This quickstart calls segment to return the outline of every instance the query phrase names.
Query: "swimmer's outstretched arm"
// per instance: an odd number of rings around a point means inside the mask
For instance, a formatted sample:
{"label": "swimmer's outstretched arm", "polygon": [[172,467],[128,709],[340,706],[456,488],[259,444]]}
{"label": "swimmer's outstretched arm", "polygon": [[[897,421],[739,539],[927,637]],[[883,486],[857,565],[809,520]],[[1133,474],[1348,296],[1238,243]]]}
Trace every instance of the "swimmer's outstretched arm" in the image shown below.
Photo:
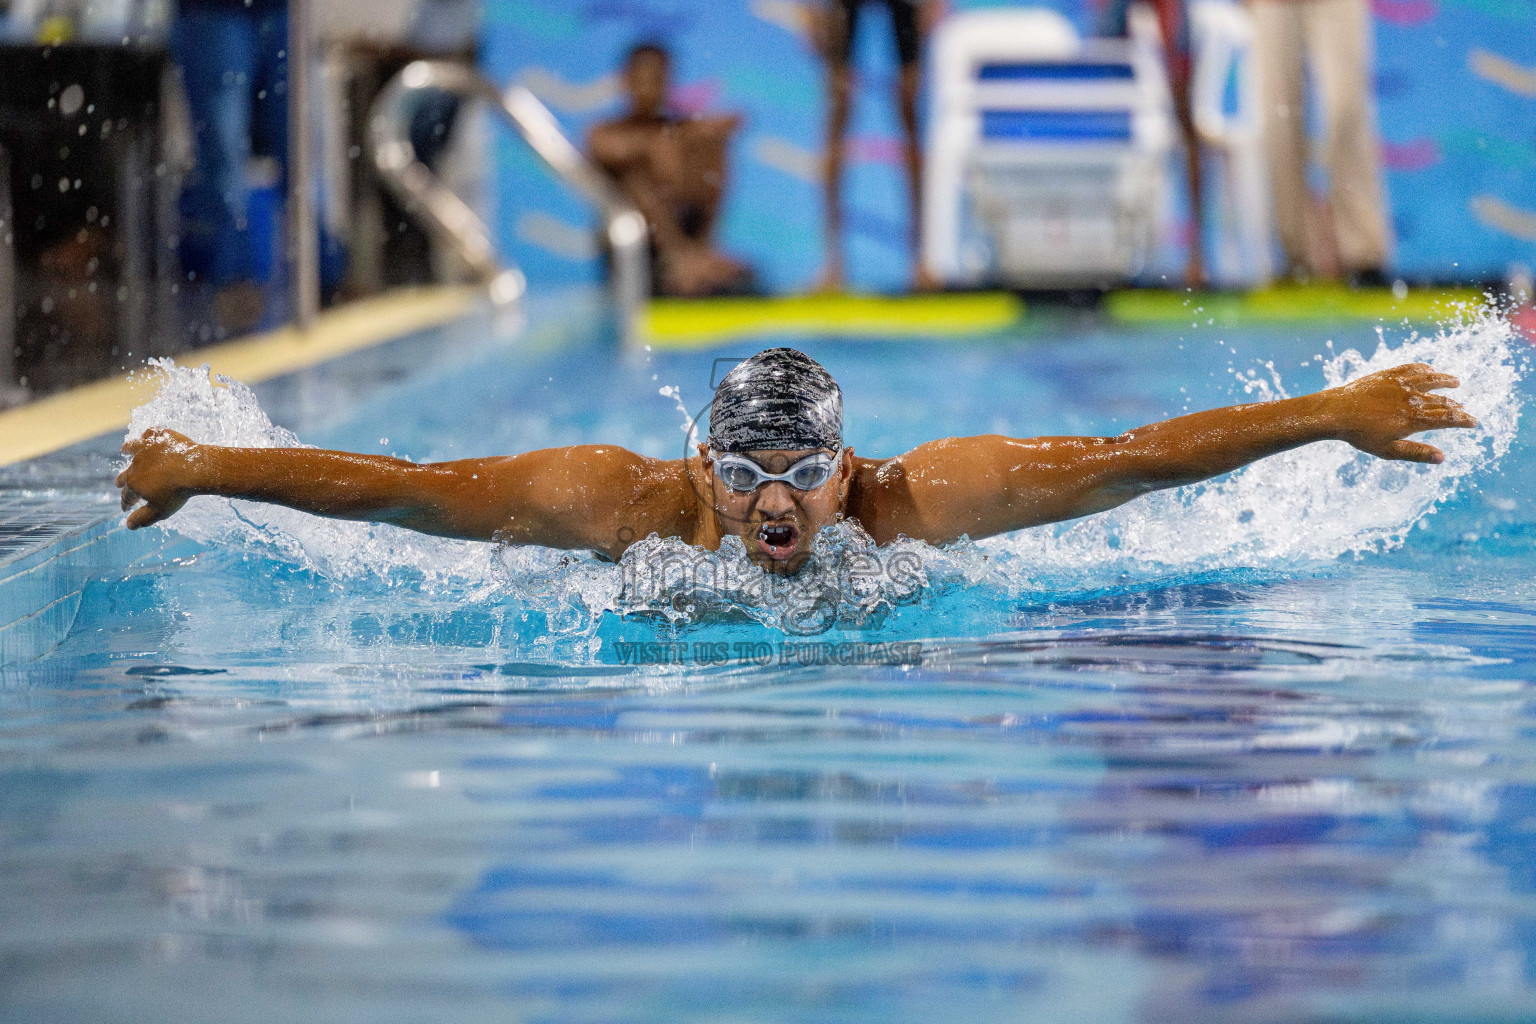
{"label": "swimmer's outstretched arm", "polygon": [[612,445],[547,449],[514,456],[418,464],[390,457],[302,448],[266,449],[201,445],[172,430],[153,429],[122,446],[132,460],[117,478],[130,530],[147,526],[173,515],[191,497],[207,494],[269,502],[325,517],[388,523],[435,535],[465,539],[537,544],[556,548],[601,550],[616,558],[633,538],[655,533],[687,536],[696,505],[681,462],[648,459]]}
{"label": "swimmer's outstretched arm", "polygon": [[926,444],[883,464],[871,464],[868,481],[853,512],[880,543],[902,535],[940,544],[967,535],[974,539],[1105,511],[1144,493],[1206,480],[1270,455],[1321,440],[1342,440],[1380,458],[1438,464],[1444,455],[1430,444],[1405,439],[1411,434],[1434,429],[1475,427],[1477,421],[1452,399],[1430,392],[1459,385],[1458,379],[1419,363],[1376,372],[1343,386],[1292,399],[1209,410],[1134,429],[1116,437],[1056,437],[1021,439],[993,436],[946,439]]}

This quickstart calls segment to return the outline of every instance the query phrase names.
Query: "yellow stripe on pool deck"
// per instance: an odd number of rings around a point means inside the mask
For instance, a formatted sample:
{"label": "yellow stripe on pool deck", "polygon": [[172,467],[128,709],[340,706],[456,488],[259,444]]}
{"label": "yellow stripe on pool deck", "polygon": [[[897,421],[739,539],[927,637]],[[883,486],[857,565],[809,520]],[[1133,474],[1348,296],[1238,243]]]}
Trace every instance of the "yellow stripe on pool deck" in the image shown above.
{"label": "yellow stripe on pool deck", "polygon": [[[209,364],[211,370],[251,384],[317,364],[458,317],[476,306],[482,290],[467,286],[404,289],[349,304],[322,314],[308,333],[291,328],[246,337],[174,356],[183,365]],[[110,431],[125,429],[133,409],[147,399],[154,379],[143,374],[119,376],[79,387],[0,413],[0,465],[7,465],[49,453]]]}
{"label": "yellow stripe on pool deck", "polygon": [[1459,307],[1470,308],[1484,304],[1484,295],[1474,288],[1434,288],[1412,289],[1401,299],[1388,289],[1351,289],[1341,284],[1321,283],[1302,285],[1277,285],[1247,293],[1195,293],[1173,290],[1131,289],[1114,292],[1105,297],[1105,310],[1114,321],[1124,324],[1148,324],[1215,321],[1216,326],[1233,326],[1243,324],[1308,322],[1349,320],[1434,321],[1454,315]]}
{"label": "yellow stripe on pool deck", "polygon": [[1017,296],[1003,292],[898,296],[842,295],[815,295],[768,298],[660,299],[651,303],[642,321],[641,339],[654,347],[674,349],[700,348],[745,339],[775,335],[828,333],[863,337],[972,335],[1007,328],[1021,319],[1025,306]]}

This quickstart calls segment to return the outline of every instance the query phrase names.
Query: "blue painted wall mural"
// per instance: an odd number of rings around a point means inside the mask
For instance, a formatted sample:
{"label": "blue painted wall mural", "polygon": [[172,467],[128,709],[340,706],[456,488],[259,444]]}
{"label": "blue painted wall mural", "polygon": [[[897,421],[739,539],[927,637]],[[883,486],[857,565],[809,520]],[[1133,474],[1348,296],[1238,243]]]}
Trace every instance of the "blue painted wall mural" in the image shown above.
{"label": "blue painted wall mural", "polygon": [[[628,47],[645,38],[663,42],[673,53],[677,106],[686,111],[737,111],[746,118],[732,150],[732,181],[721,232],[724,247],[754,264],[766,289],[786,292],[808,287],[820,265],[822,247],[819,166],[823,125],[823,73],[803,34],[803,4],[797,0],[485,0],[482,64],[496,82],[526,84],[548,104],[574,138],[621,109],[616,69]],[[1511,263],[1536,264],[1536,0],[1375,0],[1378,98],[1383,159],[1396,239],[1395,271],[1413,279],[1483,279],[1501,276]],[[899,131],[892,102],[896,66],[889,19],[877,5],[863,16],[854,54],[859,72],[845,193],[849,284],[860,289],[898,290],[908,279],[907,220]],[[515,137],[501,133],[493,149],[498,238],[506,254],[519,262],[537,287],[598,278],[592,217],[583,204],[549,177]],[[1093,0],[1046,0],[1085,32],[1093,21]],[[1188,229],[1174,216],[1157,272],[1182,266],[1179,242]],[[997,5],[959,1],[954,9]]]}

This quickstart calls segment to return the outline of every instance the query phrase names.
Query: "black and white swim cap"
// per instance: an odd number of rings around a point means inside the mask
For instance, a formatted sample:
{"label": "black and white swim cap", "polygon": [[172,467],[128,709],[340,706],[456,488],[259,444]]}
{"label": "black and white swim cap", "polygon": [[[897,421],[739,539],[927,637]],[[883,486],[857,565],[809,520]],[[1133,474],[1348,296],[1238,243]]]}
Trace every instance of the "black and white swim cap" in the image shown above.
{"label": "black and white swim cap", "polygon": [[734,366],[717,387],[710,412],[710,445],[721,453],[737,453],[755,450],[791,450],[841,447],[842,393],[834,379],[819,363],[797,350],[782,347],[762,351]]}

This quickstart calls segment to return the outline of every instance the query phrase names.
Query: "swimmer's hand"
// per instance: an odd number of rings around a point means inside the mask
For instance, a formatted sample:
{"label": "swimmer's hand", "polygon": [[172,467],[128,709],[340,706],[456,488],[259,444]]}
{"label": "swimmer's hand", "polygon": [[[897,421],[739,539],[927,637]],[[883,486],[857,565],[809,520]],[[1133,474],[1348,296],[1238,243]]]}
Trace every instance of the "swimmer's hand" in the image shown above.
{"label": "swimmer's hand", "polygon": [[1438,464],[1444,460],[1444,452],[1430,444],[1405,439],[1410,435],[1427,430],[1477,427],[1478,421],[1453,399],[1433,392],[1438,389],[1459,387],[1457,377],[1437,371],[1425,363],[1414,363],[1372,373],[1348,384],[1321,392],[1315,397],[1326,404],[1326,413],[1335,423],[1335,437],[1382,459]]}
{"label": "swimmer's hand", "polygon": [[200,446],[184,435],[170,429],[154,428],[124,443],[121,450],[130,457],[130,463],[116,476],[115,485],[122,490],[121,505],[128,514],[125,525],[131,530],[149,526],[170,516],[180,509],[190,497],[198,493],[197,482]]}

